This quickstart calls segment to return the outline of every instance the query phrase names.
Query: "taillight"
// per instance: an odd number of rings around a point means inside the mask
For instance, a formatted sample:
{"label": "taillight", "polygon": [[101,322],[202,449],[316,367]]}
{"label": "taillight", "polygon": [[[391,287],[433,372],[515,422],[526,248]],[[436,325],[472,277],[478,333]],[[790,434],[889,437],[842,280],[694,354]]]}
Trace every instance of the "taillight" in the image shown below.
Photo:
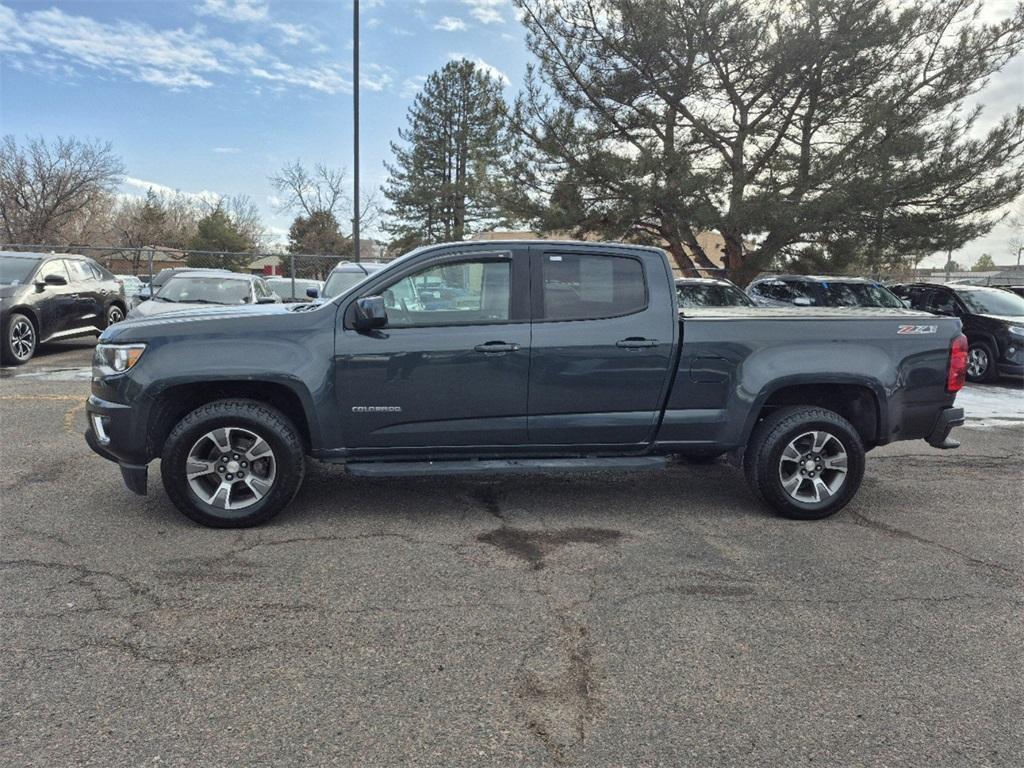
{"label": "taillight", "polygon": [[968,353],[969,345],[966,336],[961,334],[951,342],[947,381],[947,391],[953,393],[960,391],[964,386],[968,362]]}

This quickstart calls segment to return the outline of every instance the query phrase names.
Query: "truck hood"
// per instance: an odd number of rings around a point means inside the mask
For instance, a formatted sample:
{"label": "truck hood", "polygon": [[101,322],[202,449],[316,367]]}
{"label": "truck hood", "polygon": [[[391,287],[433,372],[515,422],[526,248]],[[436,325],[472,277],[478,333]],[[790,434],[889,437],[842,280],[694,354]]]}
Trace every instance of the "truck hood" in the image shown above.
{"label": "truck hood", "polygon": [[229,306],[213,305],[181,305],[168,303],[167,306],[176,308],[176,311],[163,311],[140,316],[133,311],[126,320],[109,327],[102,335],[101,340],[105,342],[125,340],[144,340],[149,329],[164,328],[168,326],[208,321],[218,322],[233,319],[247,319],[254,320],[270,316],[292,314],[291,307],[303,305],[270,304]]}
{"label": "truck hood", "polygon": [[249,304],[225,305],[179,302],[169,302],[152,299],[140,304],[129,312],[128,318],[133,319],[173,313],[178,314],[193,313],[197,311],[229,311],[251,309],[255,307],[265,307],[270,305],[253,305]]}

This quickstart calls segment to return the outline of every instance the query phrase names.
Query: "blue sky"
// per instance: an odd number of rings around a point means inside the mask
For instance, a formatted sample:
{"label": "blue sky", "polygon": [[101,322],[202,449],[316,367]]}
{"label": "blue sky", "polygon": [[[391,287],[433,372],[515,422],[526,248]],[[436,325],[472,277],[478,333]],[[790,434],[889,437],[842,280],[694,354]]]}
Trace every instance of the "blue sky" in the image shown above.
{"label": "blue sky", "polygon": [[[283,240],[292,215],[279,212],[268,177],[296,158],[351,170],[352,135],[351,0],[145,0],[54,2],[0,0],[0,134],[43,136],[72,135],[110,140],[127,166],[125,193],[143,195],[148,186],[198,194],[248,195],[260,206],[271,235]],[[520,85],[529,56],[510,0],[362,0],[361,48],[362,173],[364,188],[380,187],[387,175],[383,165],[413,95],[425,76],[456,56],[474,59],[506,83],[509,98]],[[1021,103],[1024,60],[1019,56],[973,101],[984,105],[981,128]],[[1011,228],[1005,223],[953,256],[968,265],[986,250],[1000,263],[1010,263]],[[1014,0],[987,0],[984,17],[991,21],[1011,14]],[[944,262],[944,256],[929,257],[925,264]]]}
{"label": "blue sky", "polygon": [[[144,194],[147,184],[192,193],[246,194],[257,202],[273,232],[282,236],[292,216],[277,213],[269,177],[294,158],[352,170],[352,7],[350,2],[269,2],[265,0],[213,0],[125,2],[3,2],[0,6],[0,132],[18,135],[78,135],[110,140],[127,167],[126,193]],[[527,59],[522,32],[508,0],[361,0],[361,171],[365,187],[378,187],[385,181],[389,146],[423,77],[458,56],[480,61],[511,86],[521,82]]]}

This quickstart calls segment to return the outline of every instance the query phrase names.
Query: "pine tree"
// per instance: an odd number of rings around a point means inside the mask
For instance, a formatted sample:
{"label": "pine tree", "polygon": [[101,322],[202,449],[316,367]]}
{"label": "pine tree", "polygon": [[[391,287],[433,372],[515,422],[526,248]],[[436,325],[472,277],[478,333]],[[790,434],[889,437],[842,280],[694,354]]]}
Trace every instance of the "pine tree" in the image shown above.
{"label": "pine tree", "polygon": [[429,76],[408,112],[408,127],[399,130],[400,143],[391,142],[395,162],[386,166],[391,176],[383,192],[391,205],[386,229],[402,246],[411,247],[422,244],[461,240],[472,232],[497,222],[500,218],[497,208],[500,184],[495,175],[505,138],[504,117],[506,108],[500,83],[469,60],[454,60]]}
{"label": "pine tree", "polygon": [[568,180],[577,189],[572,199],[578,230],[615,238],[629,237],[666,245],[682,268],[712,264],[694,237],[701,229],[716,229],[725,239],[725,265],[741,280],[774,263],[779,267],[796,258],[853,263],[876,272],[895,260],[918,260],[923,253],[952,249],[992,228],[1000,209],[1024,191],[1024,107],[998,117],[987,131],[980,131],[980,109],[967,106],[987,81],[1024,49],[1024,6],[994,25],[979,22],[980,0],[795,0],[780,4],[751,0],[516,0],[527,31],[527,44],[538,60],[513,111],[513,126],[528,140],[516,184],[530,199],[520,215],[541,223],[559,205],[558,186]]}

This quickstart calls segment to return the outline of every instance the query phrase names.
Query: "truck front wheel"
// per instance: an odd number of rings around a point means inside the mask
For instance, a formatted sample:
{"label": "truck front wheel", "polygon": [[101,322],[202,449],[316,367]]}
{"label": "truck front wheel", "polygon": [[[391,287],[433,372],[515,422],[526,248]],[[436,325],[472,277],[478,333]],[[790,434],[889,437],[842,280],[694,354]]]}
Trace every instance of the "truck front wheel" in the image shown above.
{"label": "truck front wheel", "polygon": [[772,413],[757,426],[748,445],[744,459],[746,477],[752,491],[785,517],[804,520],[820,519],[832,515],[848,503],[856,493],[862,480],[865,463],[865,453],[861,437],[849,422],[837,413],[820,407],[797,406],[782,408]]}
{"label": "truck front wheel", "polygon": [[283,413],[265,404],[249,400],[222,400],[205,404],[188,415],[170,432],[161,459],[161,474],[164,487],[172,502],[189,518],[203,525],[221,528],[249,527],[267,522],[289,503],[300,487],[305,469],[303,443],[294,425]]}

